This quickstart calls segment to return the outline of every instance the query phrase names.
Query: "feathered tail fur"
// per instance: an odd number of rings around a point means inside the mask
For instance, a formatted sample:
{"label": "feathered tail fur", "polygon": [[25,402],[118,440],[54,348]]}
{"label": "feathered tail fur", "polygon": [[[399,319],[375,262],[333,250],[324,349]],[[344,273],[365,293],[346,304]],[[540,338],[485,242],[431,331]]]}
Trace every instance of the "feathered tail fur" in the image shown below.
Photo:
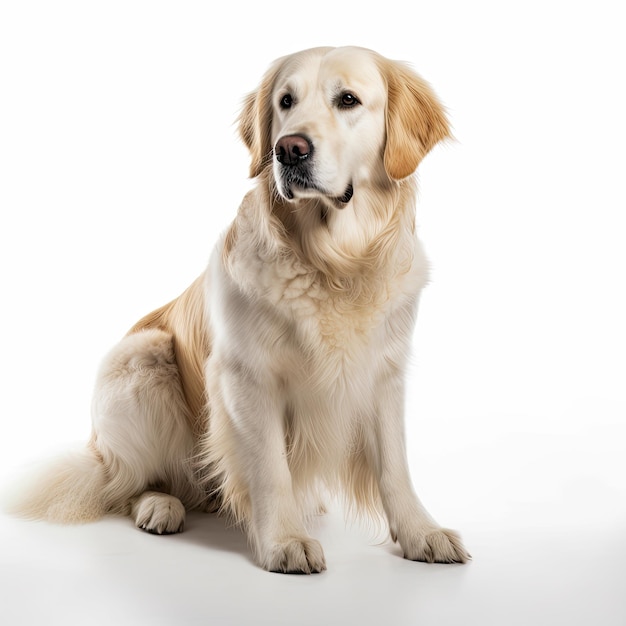
{"label": "feathered tail fur", "polygon": [[104,499],[104,491],[106,480],[104,467],[97,454],[90,446],[81,450],[70,452],[34,469],[12,489],[7,498],[6,507],[9,513],[29,519],[42,519],[53,522],[64,523],[80,523],[93,521],[103,516],[106,511]]}

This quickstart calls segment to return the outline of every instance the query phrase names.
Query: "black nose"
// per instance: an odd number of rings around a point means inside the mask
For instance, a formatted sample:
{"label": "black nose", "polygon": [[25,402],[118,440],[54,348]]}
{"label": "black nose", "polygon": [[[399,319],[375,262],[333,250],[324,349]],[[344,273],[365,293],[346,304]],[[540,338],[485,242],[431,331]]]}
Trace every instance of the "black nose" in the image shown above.
{"label": "black nose", "polygon": [[288,166],[294,166],[310,157],[313,147],[310,141],[305,136],[297,135],[288,135],[281,138],[277,141],[275,148],[275,154],[278,161],[282,164]]}

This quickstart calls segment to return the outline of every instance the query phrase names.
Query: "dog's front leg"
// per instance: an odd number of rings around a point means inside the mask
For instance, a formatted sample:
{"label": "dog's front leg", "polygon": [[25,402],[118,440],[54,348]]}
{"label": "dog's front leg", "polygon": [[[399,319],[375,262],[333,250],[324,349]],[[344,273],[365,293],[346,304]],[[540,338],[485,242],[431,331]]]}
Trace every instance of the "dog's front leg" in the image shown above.
{"label": "dog's front leg", "polygon": [[249,368],[234,364],[222,371],[222,395],[236,441],[237,464],[246,486],[251,507],[248,531],[258,564],[269,571],[288,573],[317,573],[326,569],[323,551],[319,543],[307,535],[293,491],[291,474],[288,464],[284,429],[285,399],[279,383],[268,375],[258,376],[251,374]]}
{"label": "dog's front leg", "polygon": [[441,528],[429,514],[415,494],[411,481],[406,454],[404,427],[404,383],[395,375],[392,380],[387,379],[378,392],[379,410],[377,414],[375,449],[372,455],[382,501],[389,523],[391,535],[394,541],[398,541],[403,550],[406,559],[418,561],[446,563],[465,562],[470,558],[457,534],[453,531]]}

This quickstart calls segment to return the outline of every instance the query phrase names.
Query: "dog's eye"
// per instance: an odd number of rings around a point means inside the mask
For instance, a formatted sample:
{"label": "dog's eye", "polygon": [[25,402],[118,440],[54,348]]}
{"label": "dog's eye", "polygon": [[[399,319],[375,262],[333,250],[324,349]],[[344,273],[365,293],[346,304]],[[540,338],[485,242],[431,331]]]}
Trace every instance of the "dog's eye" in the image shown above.
{"label": "dog's eye", "polygon": [[290,109],[293,104],[293,99],[291,95],[292,94],[286,94],[281,98],[280,103],[280,107],[283,109]]}
{"label": "dog's eye", "polygon": [[346,92],[339,97],[338,105],[342,108],[350,108],[355,106],[360,103],[358,99],[352,93]]}

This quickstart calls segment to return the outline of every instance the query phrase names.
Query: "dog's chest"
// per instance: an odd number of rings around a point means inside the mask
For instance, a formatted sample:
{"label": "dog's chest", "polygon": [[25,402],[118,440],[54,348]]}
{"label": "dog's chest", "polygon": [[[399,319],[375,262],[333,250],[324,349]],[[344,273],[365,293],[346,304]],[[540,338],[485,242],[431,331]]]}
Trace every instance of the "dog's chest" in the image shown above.
{"label": "dog's chest", "polygon": [[265,266],[260,280],[265,296],[279,315],[288,321],[288,330],[285,334],[285,351],[280,343],[273,347],[279,351],[288,354],[284,374],[285,379],[291,381],[300,395],[313,394],[317,399],[342,397],[354,404],[369,397],[375,387],[375,381],[391,363],[401,367],[409,347],[412,332],[415,295],[403,281],[381,281],[377,289],[372,289],[361,299],[326,287],[314,273],[304,271],[297,266]]}
{"label": "dog's chest", "polygon": [[371,290],[365,299],[326,287],[322,278],[314,272],[307,272],[296,264],[282,265],[275,264],[263,268],[260,279],[264,294],[278,313],[288,319],[295,335],[306,351],[323,353],[323,359],[334,358],[341,360],[356,358],[365,350],[375,349],[377,341],[381,340],[381,328],[392,304],[388,293],[382,288]]}
{"label": "dog's chest", "polygon": [[365,389],[372,389],[371,380],[387,366],[401,367],[409,347],[417,295],[424,282],[425,273],[419,263],[401,272],[392,268],[384,275],[379,274],[361,282],[361,291],[331,287],[325,277],[294,259],[268,255],[240,254],[229,265],[229,273],[239,297],[234,300],[231,310],[223,318],[253,331],[255,350],[246,352],[269,362],[271,370],[276,372],[285,380],[292,381],[303,393],[307,388],[318,397],[323,394],[359,395]]}

